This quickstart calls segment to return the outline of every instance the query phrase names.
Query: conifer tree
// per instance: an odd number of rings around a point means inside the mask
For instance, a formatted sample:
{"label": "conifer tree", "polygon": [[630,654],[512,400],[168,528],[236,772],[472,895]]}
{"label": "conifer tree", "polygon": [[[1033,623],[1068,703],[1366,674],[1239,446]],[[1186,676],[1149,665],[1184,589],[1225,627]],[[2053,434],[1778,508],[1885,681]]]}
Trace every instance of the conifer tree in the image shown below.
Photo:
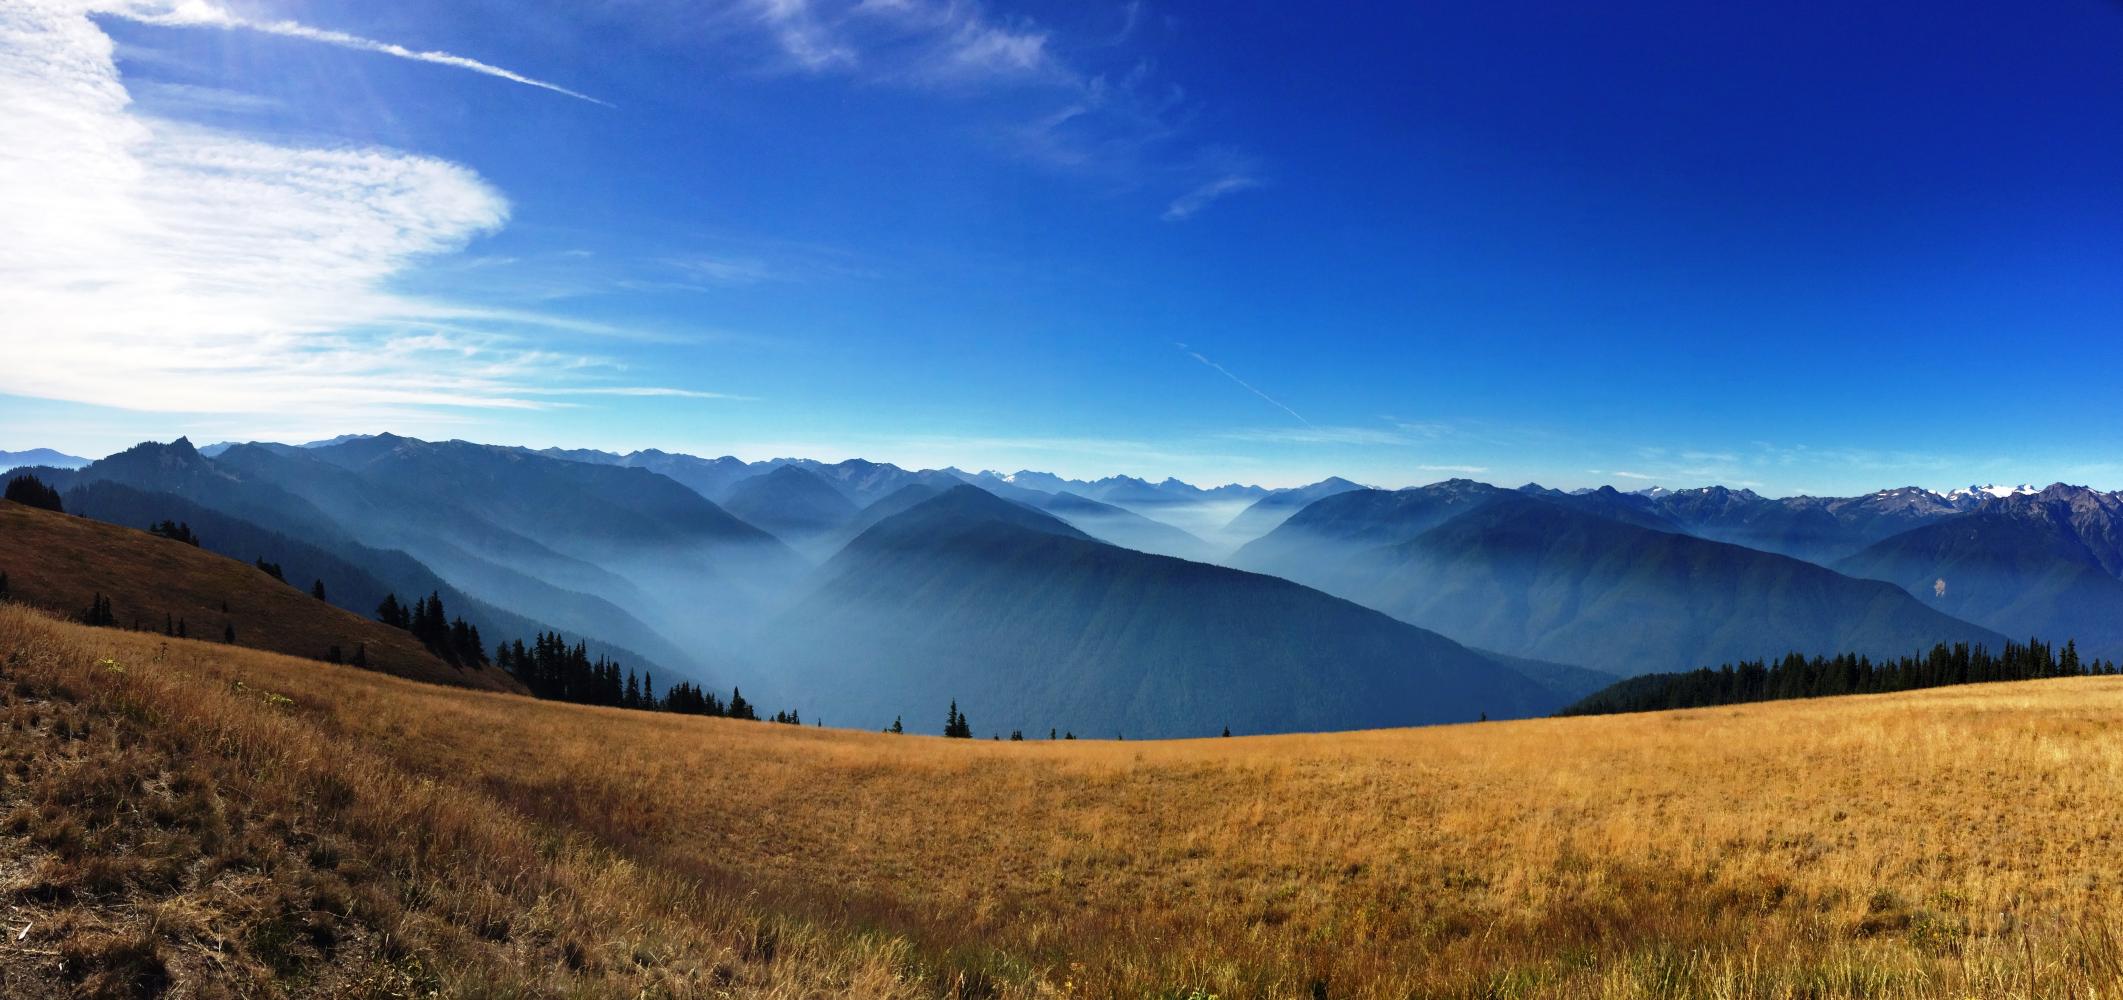
{"label": "conifer tree", "polygon": [[316,599],[322,601],[327,600],[326,589],[321,579],[314,579],[310,594]]}
{"label": "conifer tree", "polygon": [[893,734],[904,734],[903,722],[900,716],[895,716],[895,720],[886,731]]}
{"label": "conifer tree", "polygon": [[56,512],[64,512],[59,493],[33,474],[25,474],[11,478],[4,490],[5,499]]}
{"label": "conifer tree", "polygon": [[177,624],[177,637],[182,638],[188,638],[188,631],[185,619],[179,618]]}
{"label": "conifer tree", "polygon": [[236,640],[236,634],[232,623],[226,623],[225,627],[223,641],[229,644],[234,644]]}
{"label": "conifer tree", "polygon": [[10,589],[7,575],[4,571],[0,571],[0,600],[5,600],[9,598],[10,594]]}
{"label": "conifer tree", "polygon": [[85,611],[82,618],[83,623],[92,626],[109,626],[115,624],[115,619],[109,599],[97,591],[93,596],[90,608]]}
{"label": "conifer tree", "polygon": [[359,643],[351,660],[351,665],[360,668],[367,668],[368,662],[365,643]]}

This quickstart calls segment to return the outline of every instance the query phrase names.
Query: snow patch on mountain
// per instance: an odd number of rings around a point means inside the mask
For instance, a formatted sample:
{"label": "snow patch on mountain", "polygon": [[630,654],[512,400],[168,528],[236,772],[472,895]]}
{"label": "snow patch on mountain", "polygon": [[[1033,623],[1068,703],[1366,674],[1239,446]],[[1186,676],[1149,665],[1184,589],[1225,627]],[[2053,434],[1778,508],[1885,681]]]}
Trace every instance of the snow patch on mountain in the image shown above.
{"label": "snow patch on mountain", "polygon": [[1999,499],[2039,493],[2040,489],[2030,484],[2022,484],[2014,486],[2005,486],[1992,484],[1954,489],[1944,495],[1950,501],[1972,498],[1985,495]]}

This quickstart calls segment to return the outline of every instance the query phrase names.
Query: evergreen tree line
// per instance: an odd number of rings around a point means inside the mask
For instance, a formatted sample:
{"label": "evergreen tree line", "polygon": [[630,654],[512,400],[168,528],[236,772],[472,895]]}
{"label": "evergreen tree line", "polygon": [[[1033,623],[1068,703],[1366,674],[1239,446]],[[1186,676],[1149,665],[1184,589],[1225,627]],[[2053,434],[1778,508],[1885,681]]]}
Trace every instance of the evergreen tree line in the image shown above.
{"label": "evergreen tree line", "polygon": [[4,499],[55,512],[64,513],[60,493],[33,474],[23,474],[10,479],[4,491]]}
{"label": "evergreen tree line", "polygon": [[167,519],[160,522],[148,525],[149,533],[165,538],[185,543],[198,548],[201,544],[200,538],[189,528],[188,522],[178,522]]}
{"label": "evergreen tree line", "polygon": [[1676,673],[1651,674],[1624,680],[1589,696],[1557,714],[1562,715],[1592,715],[1704,707],[1764,701],[1902,691],[1962,684],[2116,674],[2115,662],[2081,657],[2072,640],[2060,650],[2036,638],[2024,643],[2008,642],[2000,654],[1969,644],[1937,645],[1927,654],[1877,661],[1861,655],[1842,654],[1832,658],[1791,653],[1775,663],[1759,660]]}
{"label": "evergreen tree line", "polygon": [[[477,629],[460,616],[454,619],[448,617],[438,592],[419,600],[409,609],[399,601],[395,593],[388,593],[377,609],[377,619],[383,623],[409,632],[436,656],[456,667],[475,667],[489,663],[489,658]],[[320,580],[311,592],[321,599],[323,588]]]}
{"label": "evergreen tree line", "polygon": [[[98,627],[120,627],[110,598],[99,591],[92,595],[91,605],[75,617],[83,624]],[[165,612],[164,636],[176,638],[189,638],[188,621]],[[232,621],[224,624],[222,636],[223,643],[234,644],[238,639]],[[151,621],[144,624],[136,614],[127,628],[132,631],[152,631]],[[0,598],[7,597],[6,574],[0,571]],[[366,665],[365,648],[357,652],[357,665]],[[332,646],[330,655],[337,656],[338,646]],[[224,613],[229,610],[225,600],[221,605]]]}
{"label": "evergreen tree line", "polygon": [[[566,702],[758,721],[758,709],[735,688],[727,702],[689,682],[673,683],[660,698],[655,690],[652,671],[641,675],[602,655],[592,660],[583,641],[571,645],[558,633],[539,633],[528,646],[520,640],[496,646],[494,663],[524,684],[535,697]],[[793,712],[776,714],[774,721],[801,724]]]}

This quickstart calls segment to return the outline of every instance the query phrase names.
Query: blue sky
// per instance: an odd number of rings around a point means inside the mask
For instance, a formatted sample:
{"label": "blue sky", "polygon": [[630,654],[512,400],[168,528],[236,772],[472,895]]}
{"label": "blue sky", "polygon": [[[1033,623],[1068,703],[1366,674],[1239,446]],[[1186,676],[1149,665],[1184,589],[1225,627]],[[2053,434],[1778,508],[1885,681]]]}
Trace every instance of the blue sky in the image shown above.
{"label": "blue sky", "polygon": [[1395,486],[1464,474],[1506,484],[1746,485],[1777,494],[2022,479],[2123,485],[2123,6],[2109,2],[1711,5],[1684,2],[1332,4],[752,0],[568,2],[30,0],[0,22],[0,309],[9,362],[0,368],[0,445],[105,453],[141,438],[305,438],[362,429],[516,443],[836,458],[1287,485],[1335,474]]}

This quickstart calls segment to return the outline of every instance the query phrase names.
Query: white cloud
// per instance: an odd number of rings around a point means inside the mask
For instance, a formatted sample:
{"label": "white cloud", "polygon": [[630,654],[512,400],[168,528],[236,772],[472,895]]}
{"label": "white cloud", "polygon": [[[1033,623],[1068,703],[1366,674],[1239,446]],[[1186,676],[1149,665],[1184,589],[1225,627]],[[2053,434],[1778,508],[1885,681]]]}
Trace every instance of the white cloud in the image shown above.
{"label": "white cloud", "polygon": [[756,401],[757,397],[726,393],[651,386],[579,386],[572,387],[530,388],[522,391],[530,395],[648,397],[680,398],[712,400]]}
{"label": "white cloud", "polygon": [[102,0],[86,4],[98,12],[157,25],[249,30],[467,70],[606,106],[606,102],[570,89],[471,58],[440,51],[420,51],[335,30],[319,28],[292,21],[255,21],[238,16],[210,0]]}
{"label": "white cloud", "polygon": [[1214,178],[1203,183],[1172,201],[1161,217],[1167,221],[1182,221],[1190,218],[1219,199],[1262,186],[1259,179],[1244,173],[1229,173]]}
{"label": "white cloud", "polygon": [[595,358],[534,349],[511,331],[532,327],[565,331],[570,322],[427,301],[392,293],[388,282],[424,259],[457,250],[509,219],[507,200],[468,168],[440,160],[374,148],[319,149],[288,146],[137,114],[115,66],[111,43],[82,3],[45,0],[0,7],[0,332],[7,363],[0,366],[0,392],[158,412],[360,415],[377,406],[537,408],[555,405],[539,392],[582,380],[606,364]]}
{"label": "white cloud", "polygon": [[1100,66],[1096,54],[1128,40],[1142,19],[1139,3],[1120,7],[1121,32],[1109,38],[1070,41],[1029,19],[998,17],[978,0],[736,0],[737,22],[765,30],[786,61],[785,69],[818,74],[836,73],[867,81],[960,92],[1007,90],[1028,95],[1040,109],[999,130],[1007,151],[1048,167],[1099,177],[1127,188],[1150,184],[1183,192],[1169,202],[1161,217],[1174,221],[1190,217],[1221,198],[1263,185],[1251,160],[1226,149],[1195,149],[1184,137],[1196,108],[1179,85],[1156,81],[1149,60]]}
{"label": "white cloud", "polygon": [[1284,444],[1379,446],[1405,446],[1414,443],[1410,438],[1389,429],[1337,426],[1307,426],[1280,428],[1253,428],[1222,432],[1216,436],[1226,439],[1259,443]]}
{"label": "white cloud", "polygon": [[158,113],[180,113],[252,114],[276,110],[283,104],[275,98],[220,88],[176,83],[156,82],[133,88],[132,95],[138,106],[152,109]]}
{"label": "white cloud", "polygon": [[1421,464],[1413,467],[1419,471],[1451,473],[1466,475],[1476,475],[1488,472],[1490,467],[1471,465],[1453,465]]}
{"label": "white cloud", "polygon": [[874,78],[936,84],[1068,77],[1073,74],[1051,56],[1048,33],[1031,24],[1004,24],[991,17],[980,4],[963,0],[743,0],[754,21],[763,26],[794,66],[809,71],[856,71]]}

